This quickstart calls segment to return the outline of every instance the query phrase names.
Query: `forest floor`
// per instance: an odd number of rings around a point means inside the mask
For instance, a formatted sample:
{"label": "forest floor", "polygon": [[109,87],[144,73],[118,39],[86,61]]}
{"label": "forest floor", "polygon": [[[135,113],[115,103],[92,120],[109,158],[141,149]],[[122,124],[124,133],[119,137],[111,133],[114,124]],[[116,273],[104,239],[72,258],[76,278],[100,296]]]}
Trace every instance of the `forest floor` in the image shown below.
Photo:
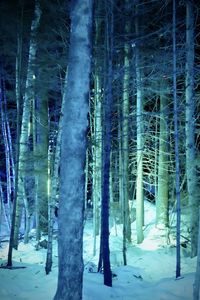
{"label": "forest floor", "polygon": [[[155,207],[152,203],[145,202],[145,227],[144,232],[145,238],[142,244],[137,245],[135,239],[127,248],[127,266],[123,266],[121,225],[113,226],[110,233],[110,254],[112,270],[115,275],[112,288],[103,285],[103,274],[97,273],[96,268],[98,261],[98,248],[97,255],[93,257],[92,221],[89,217],[86,222],[84,230],[84,261],[85,265],[83,295],[83,300],[106,300],[110,299],[127,300],[148,300],[152,298],[154,300],[192,300],[192,294],[194,279],[194,274],[196,267],[196,258],[191,259],[187,252],[187,248],[183,248],[181,254],[181,278],[175,280],[176,260],[176,249],[173,234],[170,235],[170,245],[167,233],[162,229],[155,228]],[[54,242],[53,266],[52,271],[49,275],[45,275],[45,270],[46,250],[43,248],[36,250],[34,237],[29,244],[20,243],[18,251],[14,250],[13,257],[13,264],[15,268],[11,270],[0,268],[0,299],[3,300],[52,300],[55,293],[57,284],[57,271],[58,267],[57,256],[57,243],[55,237]],[[8,242],[1,242],[0,247],[0,265],[5,264],[7,258]],[[136,237],[135,222],[132,225],[133,237]],[[99,239],[97,239],[97,245],[99,245]]]}

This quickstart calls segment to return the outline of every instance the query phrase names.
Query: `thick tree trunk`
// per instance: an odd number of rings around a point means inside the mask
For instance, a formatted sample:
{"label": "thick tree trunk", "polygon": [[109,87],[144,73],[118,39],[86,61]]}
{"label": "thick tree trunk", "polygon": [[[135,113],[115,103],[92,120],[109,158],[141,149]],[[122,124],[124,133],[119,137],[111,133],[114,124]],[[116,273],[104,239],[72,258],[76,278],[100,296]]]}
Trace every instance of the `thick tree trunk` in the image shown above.
{"label": "thick tree trunk", "polygon": [[61,149],[61,165],[60,174],[61,178],[60,187],[60,195],[58,219],[58,249],[59,263],[58,282],[56,294],[53,300],[78,300],[82,299],[83,265],[83,248],[84,190],[85,186],[84,179],[84,174],[86,151],[86,141],[89,89],[90,61],[91,57],[90,46],[90,37],[92,21],[92,0],[78,0],[73,3],[71,11],[71,30],[67,86],[63,119],[63,125]]}

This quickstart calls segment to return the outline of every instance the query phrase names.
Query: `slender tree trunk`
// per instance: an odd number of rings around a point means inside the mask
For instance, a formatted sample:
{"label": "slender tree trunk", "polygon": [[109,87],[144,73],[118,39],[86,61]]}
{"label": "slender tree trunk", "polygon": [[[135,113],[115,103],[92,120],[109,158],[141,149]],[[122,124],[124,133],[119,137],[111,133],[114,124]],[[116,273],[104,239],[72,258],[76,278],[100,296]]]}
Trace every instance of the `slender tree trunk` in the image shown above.
{"label": "slender tree trunk", "polygon": [[25,189],[24,188],[23,196],[25,211],[25,228],[24,239],[24,243],[27,244],[29,240],[30,224],[30,218],[31,218],[29,206],[28,200],[25,193]]}
{"label": "slender tree trunk", "polygon": [[180,220],[181,215],[180,194],[180,170],[179,151],[179,147],[178,114],[178,109],[177,88],[177,74],[176,57],[177,53],[176,52],[176,0],[173,0],[173,89],[174,111],[174,128],[175,150],[175,169],[176,177],[175,175],[176,189],[176,204],[177,202],[176,208],[177,214],[176,235],[176,278],[180,277],[181,264],[180,249]]}
{"label": "slender tree trunk", "polygon": [[61,179],[60,186],[60,194],[58,220],[58,262],[59,266],[58,275],[58,282],[56,294],[53,300],[82,300],[83,268],[83,248],[84,190],[85,186],[84,175],[86,151],[86,141],[89,89],[90,61],[91,57],[90,42],[92,19],[92,0],[76,0],[71,7],[71,29],[67,85],[63,121],[63,127],[61,149],[61,160],[62,162],[60,172]]}
{"label": "slender tree trunk", "polygon": [[[157,201],[158,197],[158,149],[159,145],[158,132],[158,120],[156,117],[155,122],[155,138],[154,147],[155,151],[154,168],[154,178],[155,194],[155,202]],[[157,112],[157,98],[156,101],[155,108]]]}
{"label": "slender tree trunk", "polygon": [[[88,202],[87,195],[88,190],[89,174],[89,161],[88,154],[88,150],[87,148],[86,155],[86,160],[85,175],[85,190],[84,188],[85,192],[85,198],[84,196],[85,202],[84,200],[85,206],[85,211],[87,208],[87,200]],[[85,217],[86,219],[86,216]]]}
{"label": "slender tree trunk", "polygon": [[8,210],[8,217],[9,227],[11,223],[12,210],[11,199],[11,187],[12,189],[11,182],[11,155],[10,150],[13,146],[8,144],[12,142],[9,139],[9,134],[10,130],[9,125],[7,118],[7,104],[6,97],[5,84],[3,71],[3,67],[1,65],[0,68],[0,101],[1,121],[1,125],[3,138],[4,150],[5,159],[6,173],[6,199]]}
{"label": "slender tree trunk", "polygon": [[33,112],[34,131],[35,136],[34,141],[34,170],[35,180],[37,183],[37,188],[35,192],[35,196],[38,202],[39,226],[38,231],[46,234],[48,231],[48,189],[47,191],[48,185],[48,126],[48,105],[47,96],[40,93],[39,97],[35,97],[34,105],[35,105]]}
{"label": "slender tree trunk", "polygon": [[[121,194],[122,213],[123,225],[123,255],[124,265],[127,265],[127,261],[126,252],[127,248],[126,243],[127,241],[131,242],[131,226],[130,222],[129,199],[129,175],[128,171],[129,163],[129,82],[130,72],[129,67],[130,46],[127,44],[125,44],[124,51],[124,68],[123,91],[122,114],[121,137],[121,151],[120,158],[121,174],[120,178],[121,182],[120,186],[121,185],[120,189],[122,189]],[[127,35],[129,30],[129,24],[126,24],[125,28]]]}
{"label": "slender tree trunk", "polygon": [[102,110],[103,137],[102,138],[102,194],[101,217],[101,224],[100,251],[99,264],[98,268],[99,270],[102,263],[103,267],[104,279],[104,284],[108,286],[112,286],[112,276],[110,264],[109,234],[109,215],[110,193],[110,165],[111,143],[111,127],[112,105],[112,80],[113,76],[112,69],[112,62],[113,40],[113,10],[112,3],[110,8],[108,9],[106,1],[105,2],[106,19],[105,22],[105,62],[104,60],[105,65],[104,72],[105,70],[104,85],[104,96]]}
{"label": "slender tree trunk", "polygon": [[[111,140],[111,120],[112,98],[111,87],[112,86],[108,86],[108,92],[105,96],[103,107],[103,119],[104,123],[103,134],[103,142],[102,165],[102,196],[101,219],[101,239],[102,257],[104,276],[104,284],[108,286],[112,286],[112,277],[110,265],[110,261],[109,254],[110,256],[109,243],[109,211],[110,189],[109,177],[110,171],[110,162]],[[112,72],[110,64],[109,67],[109,78],[112,77]],[[111,79],[108,79],[110,85],[112,84]],[[111,64],[111,62],[108,63]]]}
{"label": "slender tree trunk", "polygon": [[23,17],[24,8],[22,3],[20,19],[20,29],[17,38],[17,46],[16,67],[16,79],[15,83],[16,101],[17,114],[16,123],[16,136],[15,145],[16,143],[15,150],[15,181],[14,196],[13,201],[12,222],[12,226],[10,235],[10,239],[8,257],[8,265],[12,265],[12,248],[14,245],[14,230],[16,213],[17,205],[18,176],[19,174],[18,170],[19,164],[19,152],[20,144],[19,146],[20,139],[20,135],[21,115],[21,111],[22,89],[22,39]]}
{"label": "slender tree trunk", "polygon": [[169,159],[168,155],[169,151],[168,142],[169,138],[168,133],[168,98],[166,94],[166,85],[163,81],[161,84],[160,99],[160,126],[159,143],[159,147],[158,170],[158,193],[156,201],[156,220],[157,226],[164,226],[164,227],[168,226],[168,183],[169,179],[168,168],[168,163]]}
{"label": "slender tree trunk", "polygon": [[[136,45],[135,53],[136,71],[136,86],[137,92],[136,99],[137,97],[136,111],[137,117],[136,115],[137,137],[137,164],[136,187],[136,219],[137,239],[137,243],[141,243],[144,238],[143,232],[144,218],[144,202],[143,179],[143,148],[144,144],[143,129],[143,119],[142,115],[143,111],[142,88],[141,60],[141,57],[139,52],[140,50],[138,45]],[[136,17],[135,25],[135,29],[137,37],[139,34],[139,21]],[[136,13],[138,10],[136,6]]]}
{"label": "slender tree trunk", "polygon": [[16,139],[15,161],[15,185],[13,203],[12,218],[10,236],[8,253],[7,266],[10,267],[12,266],[12,254],[14,246],[16,245],[15,240],[15,234],[14,229],[15,231],[16,215],[17,206],[18,184],[18,177],[19,171],[18,173],[19,161],[19,154],[20,128],[21,120],[20,116],[21,92],[21,68],[22,62],[21,64],[22,52],[22,35],[23,13],[23,7],[22,5],[21,17],[21,21],[20,32],[18,36],[17,42],[17,46],[16,67],[16,96],[17,118]]}
{"label": "slender tree trunk", "polygon": [[[124,226],[123,230],[124,250],[126,249],[125,241],[126,239],[131,243],[131,224],[130,220],[129,197],[129,169],[128,171],[129,165],[129,106],[130,106],[129,102],[130,68],[130,45],[127,43],[125,43],[124,50],[124,70],[123,87],[122,120],[122,132],[121,130],[122,138],[122,181],[123,195],[122,203],[123,215],[123,226]],[[125,29],[125,33],[128,35],[130,31],[130,22],[126,20]],[[124,265],[128,264],[124,258]],[[127,0],[124,4],[127,5]],[[125,254],[124,257],[125,259]]]}
{"label": "slender tree trunk", "polygon": [[[54,215],[54,211],[55,211],[57,195],[58,191],[59,173],[61,149],[61,136],[63,127],[63,120],[64,104],[65,94],[64,92],[62,101],[61,114],[59,122],[57,137],[56,144],[55,156],[53,164],[52,175],[49,179],[50,181],[50,193],[48,201],[48,239],[47,250],[46,263],[45,268],[46,274],[49,274],[51,271],[53,261],[52,257],[53,253],[53,235]],[[65,81],[65,88],[67,87],[67,83]]]}
{"label": "slender tree trunk", "polygon": [[[200,288],[200,218],[199,220],[198,233],[198,237],[197,254],[197,263],[195,277],[193,288],[193,300],[199,300]],[[199,212],[200,214],[200,210],[199,208]]]}
{"label": "slender tree trunk", "polygon": [[94,159],[93,166],[93,232],[94,240],[93,251],[93,255],[96,255],[96,237],[99,233],[100,225],[100,214],[101,192],[101,186],[102,178],[101,168],[102,164],[101,160],[102,152],[102,126],[101,113],[102,109],[101,98],[101,92],[100,79],[98,74],[96,74],[95,79],[95,97],[94,102],[95,100],[94,107],[95,105],[94,112],[94,132],[95,146],[93,150],[93,161]]}
{"label": "slender tree trunk", "polygon": [[99,15],[102,9],[103,3],[101,0],[97,0],[95,10],[96,11],[95,24],[94,50],[96,59],[94,67],[94,101],[93,134],[94,146],[92,147],[93,163],[93,184],[92,182],[93,189],[92,193],[93,213],[93,236],[94,240],[93,247],[93,255],[96,256],[96,238],[100,231],[100,212],[102,192],[101,188],[102,182],[102,171],[101,173],[102,165],[102,113],[102,84],[102,57],[101,48],[102,38],[100,33],[103,29],[103,23]]}
{"label": "slender tree trunk", "polygon": [[197,208],[200,202],[199,197],[197,186],[196,160],[195,141],[195,110],[194,87],[194,6],[193,1],[186,1],[186,65],[186,122],[185,126],[186,134],[186,166],[187,184],[187,188],[189,200],[190,212],[190,221],[191,243],[191,257],[197,256],[198,223],[199,213]]}
{"label": "slender tree trunk", "polygon": [[[4,216],[8,231],[10,231],[10,226],[7,213],[5,206],[4,197],[2,186],[1,177],[0,180],[0,193],[1,209],[1,218],[3,218],[2,213]],[[0,219],[1,223],[0,221],[1,225],[3,223],[2,220],[3,219]]]}
{"label": "slender tree trunk", "polygon": [[123,261],[124,265],[127,265],[127,254],[126,256],[127,250],[127,203],[125,203],[125,199],[124,192],[125,192],[124,185],[125,176],[124,175],[124,169],[123,154],[123,150],[124,152],[122,145],[123,145],[122,138],[122,131],[123,133],[122,126],[122,121],[121,123],[122,117],[122,113],[119,105],[118,114],[119,116],[118,121],[119,119],[118,125],[119,123],[118,128],[119,150],[119,205],[121,214],[120,215],[120,223],[122,220],[123,228],[123,240],[122,247]]}
{"label": "slender tree trunk", "polygon": [[13,221],[14,223],[14,247],[17,248],[18,246],[18,236],[23,204],[23,192],[25,180],[26,160],[28,149],[28,129],[30,121],[31,102],[34,97],[34,83],[35,79],[34,68],[35,68],[34,64],[36,56],[36,36],[37,30],[39,26],[41,11],[39,5],[39,1],[35,0],[35,12],[34,17],[31,28],[31,33],[29,53],[28,64],[27,76],[25,92],[24,99],[22,120],[21,129],[19,154],[18,177],[17,199],[16,204],[16,215]]}

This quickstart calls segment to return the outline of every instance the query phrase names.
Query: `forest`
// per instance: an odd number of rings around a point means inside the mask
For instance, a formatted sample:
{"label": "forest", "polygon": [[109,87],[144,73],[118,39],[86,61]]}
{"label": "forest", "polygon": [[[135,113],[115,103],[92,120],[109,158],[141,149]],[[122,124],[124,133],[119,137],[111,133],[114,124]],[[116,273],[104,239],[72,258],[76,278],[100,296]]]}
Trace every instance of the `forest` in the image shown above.
{"label": "forest", "polygon": [[[132,269],[141,265],[134,263],[133,256],[138,254],[142,261],[148,253],[141,249],[148,243],[153,250],[153,242],[159,241],[159,247],[154,258],[159,260],[159,253],[169,253],[174,262],[174,273],[161,274],[159,279],[167,277],[175,278],[180,288],[189,284],[190,292],[172,296],[167,292],[161,297],[158,292],[154,299],[179,300],[199,300],[200,294],[200,80],[200,2],[195,0],[50,0],[0,0],[0,282],[2,299],[50,299],[59,300],[132,299],[143,300],[148,299],[149,294],[134,294],[134,290],[128,294],[125,285],[122,294],[116,289],[121,277],[127,279],[128,269],[137,282],[144,284],[144,277]],[[21,272],[28,265],[23,265],[21,248],[29,261],[40,253],[46,280],[55,272],[52,295],[38,294],[19,296],[16,291],[11,295],[6,287],[12,277],[7,272]],[[90,275],[99,276],[98,287],[96,281],[89,288]],[[187,268],[190,283],[183,273]],[[152,265],[152,274],[160,273]],[[95,285],[100,294],[95,296]],[[148,293],[155,293],[152,286]],[[155,216],[150,220],[150,211]],[[134,289],[140,291],[140,284]]]}

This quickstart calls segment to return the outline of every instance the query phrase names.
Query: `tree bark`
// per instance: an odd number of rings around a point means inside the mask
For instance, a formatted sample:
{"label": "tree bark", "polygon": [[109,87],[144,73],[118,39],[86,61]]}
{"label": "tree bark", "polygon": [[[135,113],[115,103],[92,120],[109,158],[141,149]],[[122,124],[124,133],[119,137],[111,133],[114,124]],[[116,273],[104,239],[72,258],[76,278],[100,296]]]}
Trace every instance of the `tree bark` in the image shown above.
{"label": "tree bark", "polygon": [[[199,281],[200,277],[200,218],[199,220],[198,233],[198,237],[197,254],[197,263],[195,277],[193,288],[193,300],[199,300],[200,286],[200,279]],[[199,212],[200,214],[200,210],[199,208]]]}
{"label": "tree bark", "polygon": [[[129,169],[128,171],[129,165],[129,108],[130,104],[129,102],[130,70],[130,51],[131,49],[129,44],[125,42],[124,49],[124,76],[123,81],[122,114],[122,128],[121,132],[122,138],[122,147],[121,160],[122,166],[121,168],[122,172],[121,176],[123,193],[122,191],[122,200],[121,198],[122,203],[123,225],[123,249],[124,265],[128,264],[127,263],[126,252],[126,241],[131,242],[131,223],[130,219],[129,198]],[[125,26],[125,33],[127,36],[130,32],[130,21],[126,21]],[[125,6],[127,6],[127,1],[125,1]],[[125,11],[127,10],[125,7]]]}
{"label": "tree bark", "polygon": [[173,43],[173,94],[174,108],[173,106],[174,114],[174,129],[175,151],[175,174],[176,196],[176,214],[177,218],[176,231],[176,278],[179,278],[181,273],[181,267],[180,246],[180,219],[181,215],[180,196],[180,169],[179,148],[179,138],[178,117],[178,108],[177,87],[177,66],[176,59],[177,55],[176,48],[176,0],[173,0],[173,29],[172,33]]}
{"label": "tree bark", "polygon": [[[47,95],[43,94],[44,93],[37,92],[35,97],[33,113],[34,131],[34,147],[33,151],[34,155],[34,170],[35,182],[37,183],[35,193],[35,197],[37,198],[39,219],[38,237],[40,237],[41,232],[47,235],[48,229],[48,183],[47,185],[48,179],[48,104]],[[41,76],[37,80],[41,80]]]}
{"label": "tree bark", "polygon": [[88,107],[90,74],[90,62],[91,56],[90,46],[91,42],[90,38],[92,22],[92,0],[76,0],[71,7],[71,29],[68,70],[67,82],[64,111],[63,120],[63,126],[61,147],[60,192],[58,219],[58,282],[57,289],[54,300],[78,300],[82,299],[83,267],[83,247],[84,193],[85,184],[84,179],[84,173],[86,153],[86,140]]}
{"label": "tree bark", "polygon": [[156,222],[158,226],[164,226],[164,227],[168,226],[168,181],[169,183],[168,166],[169,157],[168,155],[169,151],[168,142],[169,138],[168,133],[168,99],[166,93],[166,84],[164,81],[161,83],[160,100],[160,125],[159,142],[159,146],[158,169],[158,193],[156,201]]}
{"label": "tree bark", "polygon": [[17,185],[17,195],[16,200],[14,206],[16,205],[16,215],[15,213],[15,209],[13,208],[12,226],[15,226],[12,230],[10,242],[16,249],[18,246],[18,240],[19,228],[21,220],[22,209],[23,205],[23,192],[25,180],[25,173],[26,165],[27,161],[26,160],[28,148],[28,135],[30,119],[31,102],[34,96],[34,80],[35,76],[34,71],[34,66],[36,55],[37,46],[36,41],[36,36],[37,30],[39,26],[41,13],[39,2],[36,0],[35,3],[35,7],[34,18],[32,22],[31,29],[31,34],[29,51],[28,66],[26,83],[24,99],[23,108],[22,122],[21,127],[20,141],[19,150],[18,175]]}
{"label": "tree bark", "polygon": [[[136,111],[136,115],[137,137],[137,164],[136,187],[136,219],[137,239],[137,243],[141,243],[144,238],[143,232],[144,218],[144,202],[143,179],[143,151],[144,141],[143,133],[144,135],[143,128],[143,119],[142,115],[143,111],[142,86],[141,62],[141,60],[139,45],[136,45],[135,53],[136,73],[136,88],[137,92],[136,99],[137,97]],[[136,35],[139,36],[139,21],[136,17],[135,23],[135,27]],[[138,12],[138,9],[136,5],[136,12]]]}
{"label": "tree bark", "polygon": [[93,196],[92,194],[93,200],[93,232],[94,240],[93,251],[93,255],[96,255],[96,237],[99,233],[100,225],[100,212],[101,194],[101,190],[102,174],[101,170],[102,164],[101,160],[102,154],[102,127],[101,112],[102,108],[101,97],[101,93],[100,78],[98,72],[97,74],[96,72],[94,86],[95,84],[94,113],[94,134],[95,146],[93,149],[93,161],[94,159],[93,166]]}
{"label": "tree bark", "polygon": [[[52,169],[49,170],[49,173],[52,173],[52,175],[49,174],[49,179],[48,177],[50,187],[49,188],[48,209],[48,237],[47,252],[45,268],[46,274],[50,274],[53,262],[52,256],[53,254],[53,234],[54,216],[55,208],[58,203],[56,203],[57,195],[59,188],[58,190],[59,176],[60,159],[61,151],[61,137],[63,125],[63,120],[64,104],[65,94],[63,94],[62,101],[61,113],[59,121],[57,137],[56,142],[56,146],[53,164]],[[49,153],[49,157],[50,163],[49,163],[51,166],[51,153]],[[67,85],[65,81],[65,89]]]}
{"label": "tree bark", "polygon": [[195,139],[195,110],[194,87],[194,6],[193,1],[186,1],[186,107],[186,122],[185,126],[186,136],[186,165],[187,187],[189,201],[190,213],[190,221],[191,243],[191,257],[197,256],[198,223],[199,213],[197,208],[200,202],[198,193],[197,184],[196,162]]}
{"label": "tree bark", "polygon": [[108,286],[112,286],[112,276],[110,264],[109,234],[109,216],[110,194],[110,165],[111,143],[111,127],[112,105],[112,83],[113,75],[112,64],[113,42],[113,5],[108,9],[106,0],[104,3],[104,8],[106,13],[105,26],[105,45],[104,68],[104,97],[102,107],[102,127],[103,131],[102,136],[102,190],[101,213],[101,225],[100,248],[100,253],[98,269],[99,271],[103,267],[104,280],[104,284]]}

